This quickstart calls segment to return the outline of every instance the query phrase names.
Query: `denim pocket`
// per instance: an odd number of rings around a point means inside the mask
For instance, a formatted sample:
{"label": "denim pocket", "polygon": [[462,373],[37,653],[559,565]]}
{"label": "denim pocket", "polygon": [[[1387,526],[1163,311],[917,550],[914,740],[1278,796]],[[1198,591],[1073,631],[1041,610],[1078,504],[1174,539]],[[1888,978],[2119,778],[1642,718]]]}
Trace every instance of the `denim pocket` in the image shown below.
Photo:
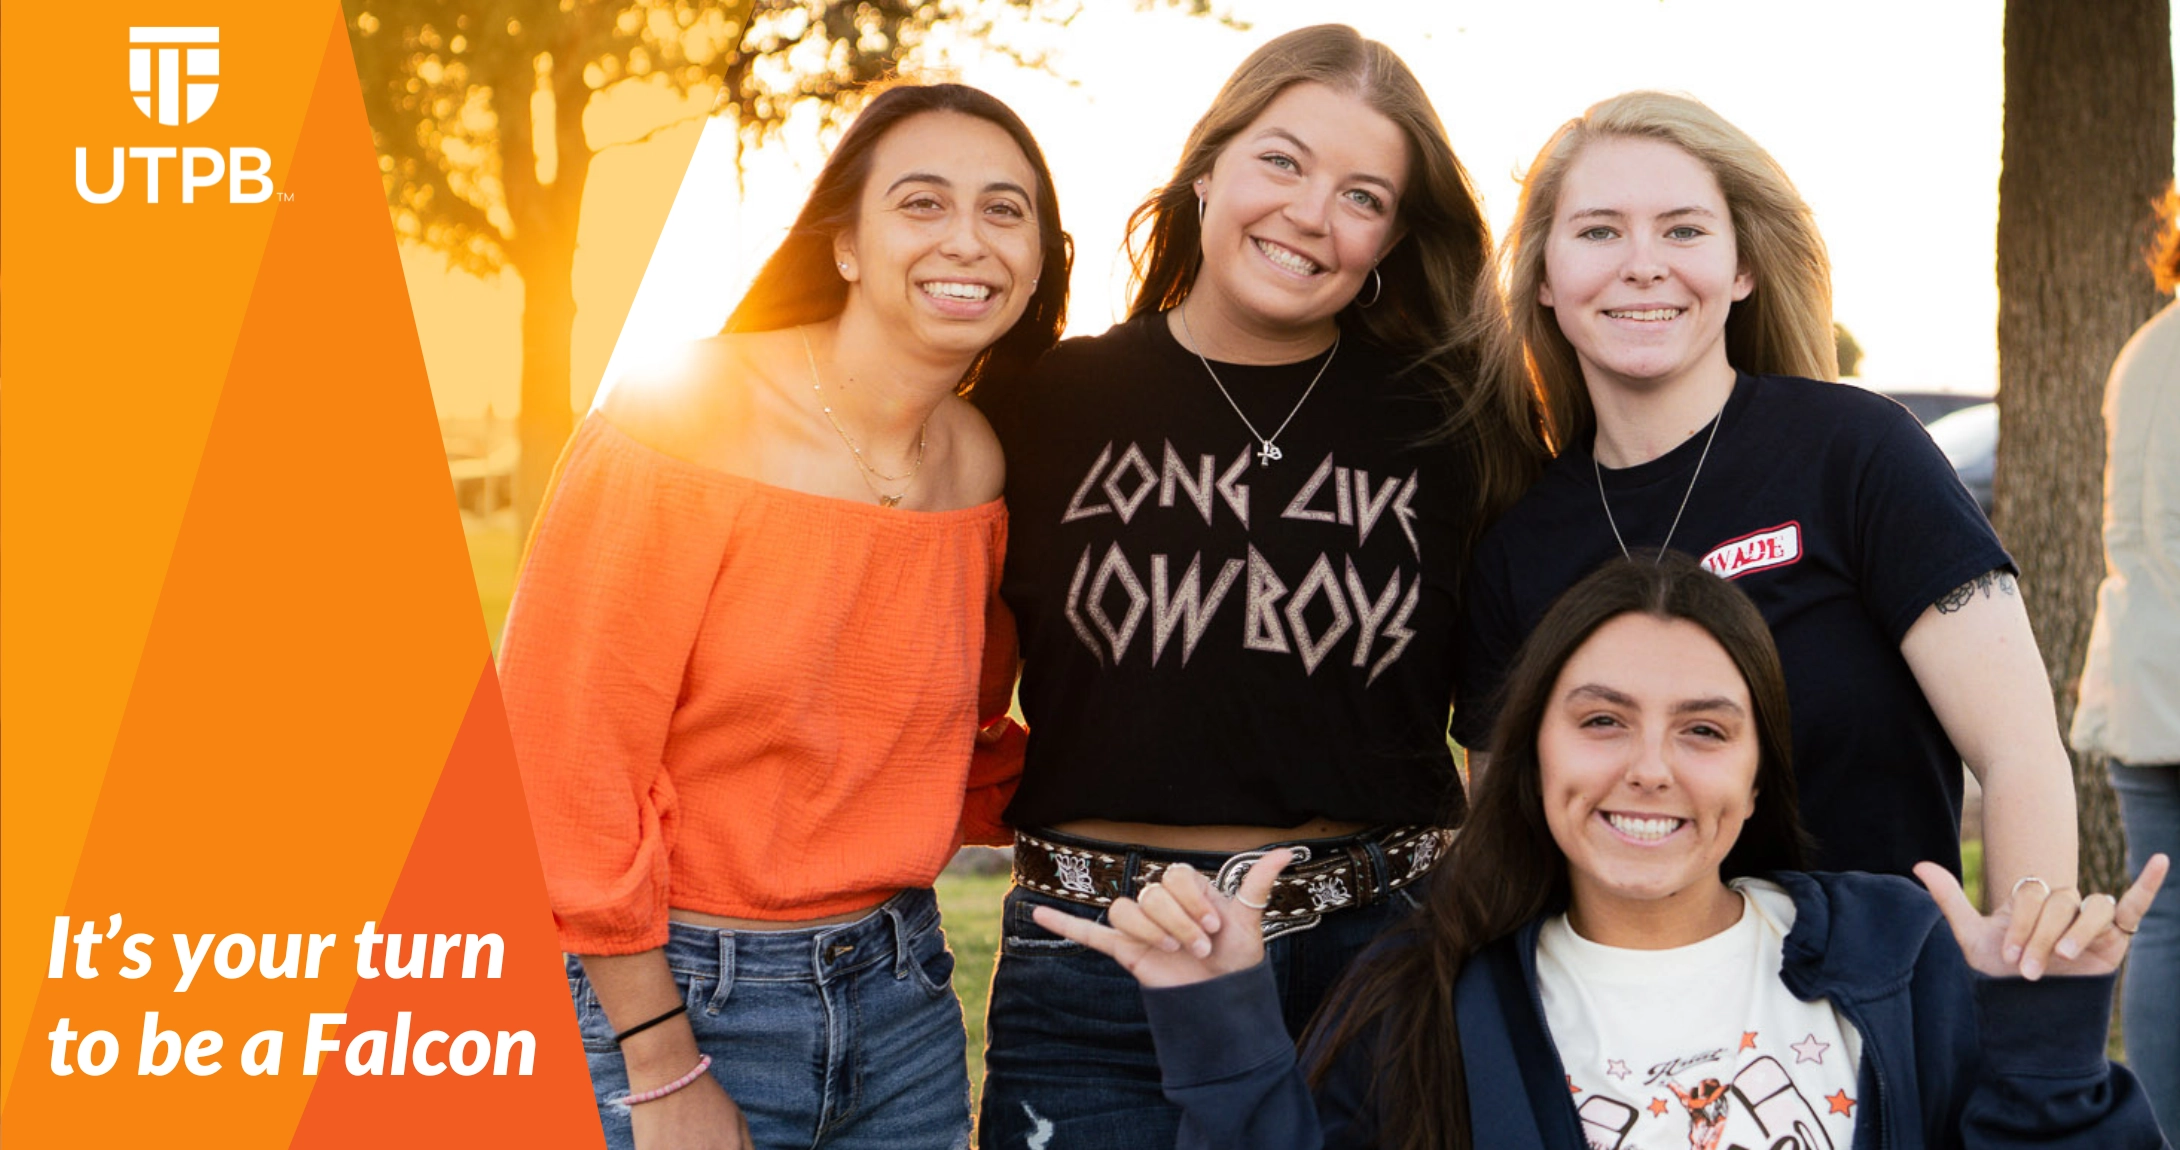
{"label": "denim pocket", "polygon": [[935,998],[951,995],[956,959],[941,930],[936,927],[911,939],[910,958],[914,976],[922,989]]}
{"label": "denim pocket", "polygon": [[1080,954],[1089,951],[1086,946],[1055,934],[1035,922],[1032,912],[1035,907],[1044,906],[1072,916],[1103,922],[1104,912],[1085,906],[1039,896],[1015,887],[1005,897],[1003,918],[1002,953],[1011,956],[1044,956]]}
{"label": "denim pocket", "polygon": [[613,1038],[614,1032],[578,959],[570,955],[567,959],[568,986],[584,1050],[588,1053],[604,1053],[618,1050]]}

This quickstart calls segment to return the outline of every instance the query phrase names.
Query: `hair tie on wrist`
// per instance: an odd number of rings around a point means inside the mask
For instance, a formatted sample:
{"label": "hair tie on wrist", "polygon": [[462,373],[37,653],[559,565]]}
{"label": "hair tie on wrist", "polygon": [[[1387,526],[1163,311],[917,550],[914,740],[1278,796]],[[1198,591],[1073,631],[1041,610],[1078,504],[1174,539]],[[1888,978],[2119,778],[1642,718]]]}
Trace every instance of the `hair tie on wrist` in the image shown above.
{"label": "hair tie on wrist", "polygon": [[631,1094],[612,1101],[625,1110],[637,1105],[665,1097],[691,1084],[707,1072],[712,1063],[710,1055],[701,1055],[697,1063],[692,1069],[676,1080],[643,1092]]}
{"label": "hair tie on wrist", "polygon": [[683,1014],[688,1010],[685,1002],[655,1017],[613,1035],[613,1042],[618,1045],[633,1036]]}

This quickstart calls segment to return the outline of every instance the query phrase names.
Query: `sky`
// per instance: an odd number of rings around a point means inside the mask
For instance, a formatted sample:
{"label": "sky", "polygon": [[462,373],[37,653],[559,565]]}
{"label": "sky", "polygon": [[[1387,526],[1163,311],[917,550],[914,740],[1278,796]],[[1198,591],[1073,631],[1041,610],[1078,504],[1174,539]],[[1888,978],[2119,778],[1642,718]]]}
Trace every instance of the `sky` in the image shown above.
{"label": "sky", "polygon": [[[1658,88],[1697,96],[1747,132],[1779,160],[1813,208],[1834,260],[1835,314],[1864,347],[1863,377],[1880,383],[1988,391],[1997,384],[1995,235],[2002,120],[2002,3],[1835,0],[1822,6],[1778,0],[1442,0],[1326,5],[1288,0],[1233,0],[1220,9],[1249,24],[1246,29],[1115,0],[1087,0],[1066,28],[1013,19],[998,30],[1014,44],[1050,50],[1045,71],[1026,70],[970,41],[946,38],[947,78],[981,86],[1011,104],[1037,134],[1053,168],[1066,225],[1078,244],[1069,334],[1098,333],[1122,314],[1127,288],[1121,229],[1130,210],[1169,175],[1187,131],[1235,65],[1271,36],[1334,16],[1392,47],[1420,77],[1502,236],[1518,197],[1517,177],[1555,127],[1597,100],[1628,89]],[[593,167],[578,258],[574,393],[580,404],[629,363],[715,332],[761,260],[782,237],[824,155],[814,132],[799,130],[746,157],[741,191],[733,173],[731,124],[694,121],[641,144],[607,149]],[[437,254],[413,248],[403,254],[441,415],[511,414],[518,390],[520,281],[510,274],[488,282],[447,270]],[[676,98],[655,90],[609,92],[586,120],[594,144],[625,137],[686,111]]]}

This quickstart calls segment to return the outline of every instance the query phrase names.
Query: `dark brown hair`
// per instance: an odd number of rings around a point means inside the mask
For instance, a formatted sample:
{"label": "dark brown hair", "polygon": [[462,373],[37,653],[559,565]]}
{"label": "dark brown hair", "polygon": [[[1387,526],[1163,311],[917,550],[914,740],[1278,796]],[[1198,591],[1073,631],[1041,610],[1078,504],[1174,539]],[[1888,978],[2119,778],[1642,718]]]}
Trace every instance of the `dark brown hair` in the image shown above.
{"label": "dark brown hair", "polygon": [[1036,174],[1035,211],[1040,230],[1041,268],[1028,306],[1017,322],[971,364],[958,389],[964,395],[983,377],[1020,373],[1057,341],[1065,324],[1072,241],[1064,230],[1050,169],[1031,131],[1004,102],[972,86],[946,84],[900,84],[882,89],[864,106],[829,155],[786,239],[768,258],[724,326],[724,333],[778,330],[833,318],[845,308],[848,287],[834,266],[834,241],[855,229],[876,146],[896,125],[923,113],[950,112],[984,120],[1008,133]]}
{"label": "dark brown hair", "polygon": [[1257,49],[1232,74],[1191,131],[1170,180],[1135,209],[1128,222],[1129,251],[1136,288],[1128,315],[1167,310],[1187,299],[1202,263],[1196,180],[1209,173],[1220,153],[1287,88],[1312,82],[1353,97],[1391,121],[1407,139],[1410,176],[1395,218],[1405,233],[1377,266],[1382,286],[1367,309],[1349,304],[1337,317],[1344,330],[1358,330],[1408,364],[1448,407],[1447,437],[1467,446],[1474,470],[1476,532],[1525,492],[1544,462],[1540,415],[1524,380],[1499,393],[1482,384],[1469,309],[1491,259],[1490,231],[1470,178],[1454,153],[1444,127],[1414,74],[1391,49],[1343,25],[1327,24],[1287,32]]}
{"label": "dark brown hair", "polygon": [[1378,1035],[1374,1106],[1381,1145],[1399,1150],[1468,1150],[1471,1131],[1454,999],[1455,984],[1466,962],[1485,946],[1567,903],[1567,863],[1545,820],[1537,739],[1562,668],[1601,626],[1628,613],[1691,622],[1708,632],[1731,658],[1749,689],[1759,752],[1754,811],[1719,868],[1725,879],[1803,867],[1807,849],[1791,767],[1791,726],[1785,680],[1770,631],[1754,605],[1736,587],[1677,552],[1656,563],[1616,559],[1577,584],[1557,601],[1525,642],[1510,671],[1492,745],[1464,827],[1402,940],[1350,971],[1313,1024],[1304,1044],[1317,1052],[1308,1073],[1320,1082],[1342,1048],[1370,1033]]}

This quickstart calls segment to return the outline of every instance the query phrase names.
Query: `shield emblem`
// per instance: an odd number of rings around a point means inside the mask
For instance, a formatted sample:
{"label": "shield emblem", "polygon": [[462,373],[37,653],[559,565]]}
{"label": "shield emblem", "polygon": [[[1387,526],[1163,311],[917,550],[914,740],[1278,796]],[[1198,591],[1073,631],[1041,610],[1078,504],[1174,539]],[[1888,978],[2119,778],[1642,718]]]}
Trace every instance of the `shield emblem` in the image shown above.
{"label": "shield emblem", "polygon": [[217,96],[219,68],[219,28],[210,26],[189,27],[130,27],[129,61],[131,90],[135,104],[144,114],[162,125],[173,126],[197,120],[209,110]]}

